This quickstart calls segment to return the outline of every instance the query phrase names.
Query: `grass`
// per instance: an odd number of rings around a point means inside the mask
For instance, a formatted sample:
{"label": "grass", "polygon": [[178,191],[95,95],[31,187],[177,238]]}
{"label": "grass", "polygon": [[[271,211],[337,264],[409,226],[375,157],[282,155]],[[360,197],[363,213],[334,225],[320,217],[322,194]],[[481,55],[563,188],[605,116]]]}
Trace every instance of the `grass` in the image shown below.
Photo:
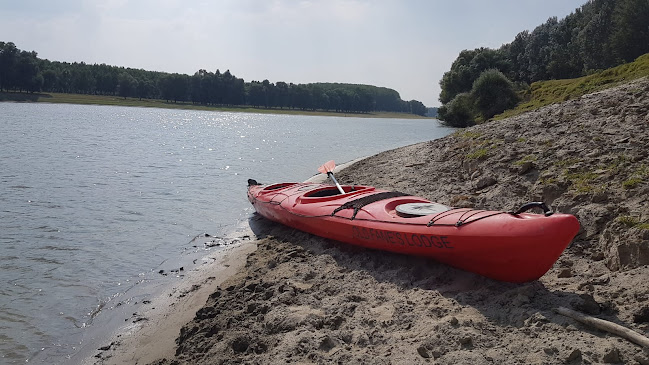
{"label": "grass", "polygon": [[[630,172],[627,179],[621,182],[623,189],[631,189],[635,188],[644,182],[649,178],[649,167],[645,164],[641,164],[634,169],[630,165],[631,161],[626,155],[619,155],[611,162],[605,165],[601,164],[593,168],[586,168],[580,165],[581,160],[577,158],[569,158],[555,161],[553,166],[561,170],[561,176],[571,184],[571,188],[581,193],[598,192],[604,191],[605,187],[601,184],[597,184],[597,181],[603,173],[613,176],[620,175],[625,175]],[[523,158],[513,164],[521,164],[531,159],[533,156],[526,156]],[[542,178],[542,183],[547,182]]]}
{"label": "grass", "polygon": [[[525,101],[520,103],[516,108],[508,110],[501,114],[494,117],[494,119],[502,119],[521,114],[528,111],[534,110],[547,105],[558,103],[577,98],[584,95],[609,88],[637,79],[644,77],[649,76],[649,53],[639,57],[633,62],[622,65],[586,76],[573,79],[553,80],[536,82],[531,85],[529,90],[523,96]],[[637,90],[637,94],[640,95],[646,91],[641,90]]]}
{"label": "grass", "polygon": [[553,184],[558,182],[558,180],[556,177],[552,176],[543,176],[539,178],[539,183],[542,185],[548,185]]}
{"label": "grass", "polygon": [[512,163],[516,166],[520,166],[528,162],[534,162],[537,160],[537,156],[533,155],[526,155],[521,159]]}
{"label": "grass", "polygon": [[649,177],[649,166],[644,164],[642,164],[636,169],[635,174],[636,174],[643,177]]}
{"label": "grass", "polygon": [[472,160],[481,160],[486,158],[487,156],[487,148],[480,148],[466,155],[467,159]]}
{"label": "grass", "polygon": [[4,92],[0,92],[0,101],[23,102],[39,102],[69,104],[98,105],[140,107],[146,107],[174,109],[238,112],[274,114],[349,117],[372,118],[418,119],[434,119],[407,113],[383,112],[361,113],[349,113],[322,111],[316,111],[285,109],[268,109],[243,106],[216,107],[212,106],[196,105],[189,102],[169,102],[164,100],[150,99],[126,98],[115,96],[58,93],[38,93],[30,94],[26,93]]}
{"label": "grass", "polygon": [[[605,186],[601,184],[596,184],[596,180],[600,177],[598,173],[580,166],[579,164],[581,160],[577,158],[565,158],[554,162],[554,167],[561,170],[560,176],[562,176],[570,185],[571,189],[579,193],[588,193],[601,192],[605,190]],[[558,181],[558,179],[551,177],[542,177],[541,181],[544,185]]]}
{"label": "grass", "polygon": [[635,178],[631,178],[623,182],[622,185],[625,189],[632,189],[639,185],[642,181],[642,179],[633,177]]}
{"label": "grass", "polygon": [[478,138],[482,136],[482,133],[474,131],[468,130],[459,130],[454,133],[454,135],[460,138],[467,139],[474,139]]}
{"label": "grass", "polygon": [[482,160],[488,158],[488,151],[491,149],[498,148],[498,145],[504,143],[504,139],[485,139],[481,138],[484,137],[482,133],[470,130],[461,129],[453,133],[453,136],[461,140],[461,141],[456,144],[456,148],[469,149],[474,149],[466,155],[466,159],[471,160]]}
{"label": "grass", "polygon": [[576,164],[581,161],[580,159],[576,158],[565,158],[563,159],[555,160],[554,165],[560,168],[570,166]]}
{"label": "grass", "polygon": [[595,172],[586,171],[584,172],[575,172],[565,173],[565,176],[570,183],[572,188],[574,188],[577,192],[584,193],[603,191],[603,186],[594,186],[594,183],[598,176]]}
{"label": "grass", "polygon": [[608,164],[605,168],[615,174],[622,173],[620,172],[626,171],[627,167],[626,166],[630,161],[630,160],[626,155],[622,154],[617,156],[616,156],[615,160]]}
{"label": "grass", "polygon": [[635,228],[643,230],[649,230],[649,223],[643,222],[638,218],[633,216],[618,216],[617,221],[623,224],[629,228]]}
{"label": "grass", "polygon": [[634,172],[631,175],[631,177],[623,182],[622,185],[625,189],[632,189],[643,183],[644,180],[649,177],[649,166],[645,165],[646,164],[642,164],[636,168]]}

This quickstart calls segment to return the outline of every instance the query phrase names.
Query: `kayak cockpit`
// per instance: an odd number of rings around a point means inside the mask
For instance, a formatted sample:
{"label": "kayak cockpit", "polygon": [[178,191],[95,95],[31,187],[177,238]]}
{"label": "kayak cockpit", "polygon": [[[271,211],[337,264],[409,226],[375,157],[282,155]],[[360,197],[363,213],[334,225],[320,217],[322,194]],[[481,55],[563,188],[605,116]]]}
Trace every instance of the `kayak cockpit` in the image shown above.
{"label": "kayak cockpit", "polygon": [[337,187],[333,186],[327,186],[311,190],[306,192],[297,199],[301,203],[306,203],[319,202],[338,199],[351,196],[358,194],[374,191],[374,187],[355,185],[346,185],[341,187],[346,194],[341,194]]}
{"label": "kayak cockpit", "polygon": [[[303,195],[303,197],[308,198],[323,197],[327,197],[339,195],[342,195],[338,189],[334,186],[330,187],[326,187],[313,190],[308,192]],[[342,186],[343,190],[347,194],[353,192],[357,192],[373,190],[375,188],[370,188],[366,186]]]}

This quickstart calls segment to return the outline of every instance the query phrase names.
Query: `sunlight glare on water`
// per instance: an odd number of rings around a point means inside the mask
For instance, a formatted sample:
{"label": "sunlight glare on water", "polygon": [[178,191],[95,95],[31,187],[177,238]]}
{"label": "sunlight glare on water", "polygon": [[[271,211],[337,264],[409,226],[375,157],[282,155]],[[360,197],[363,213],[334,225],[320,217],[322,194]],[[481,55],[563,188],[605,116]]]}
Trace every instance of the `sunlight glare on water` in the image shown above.
{"label": "sunlight glare on water", "polygon": [[122,300],[133,285],[156,278],[158,270],[171,270],[188,252],[199,253],[205,248],[191,246],[192,238],[205,232],[218,237],[234,230],[252,211],[246,198],[246,180],[251,177],[263,182],[302,181],[312,176],[323,162],[333,159],[340,163],[396,147],[441,137],[451,132],[433,120],[376,119],[298,116],[73,105],[0,103],[0,270],[4,279],[0,282],[0,362],[11,364],[37,359],[47,363],[55,363],[78,350],[87,327],[92,327],[104,308]]}

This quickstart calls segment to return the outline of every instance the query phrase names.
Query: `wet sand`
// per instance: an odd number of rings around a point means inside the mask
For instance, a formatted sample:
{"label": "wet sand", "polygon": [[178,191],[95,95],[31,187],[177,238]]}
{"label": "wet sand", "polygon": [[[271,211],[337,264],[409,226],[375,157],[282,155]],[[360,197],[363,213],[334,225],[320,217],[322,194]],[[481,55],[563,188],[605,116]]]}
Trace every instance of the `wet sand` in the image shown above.
{"label": "wet sand", "polygon": [[222,283],[244,267],[248,255],[256,250],[256,242],[247,238],[248,234],[243,233],[238,237],[229,237],[228,242],[238,241],[204,258],[204,263],[186,273],[184,278],[174,285],[167,287],[155,297],[148,300],[141,310],[125,319],[130,322],[111,335],[95,350],[91,349],[84,351],[92,353],[81,360],[72,359],[70,363],[93,364],[145,364],[163,357],[172,357],[175,352],[175,340],[182,326],[192,320],[195,314],[205,303],[209,295],[215,291]]}
{"label": "wet sand", "polygon": [[[237,242],[230,247],[206,257],[206,263],[189,272],[178,284],[167,287],[154,298],[146,301],[149,303],[136,315],[131,316],[125,312],[120,314],[131,317],[126,319],[131,323],[125,326],[120,326],[116,332],[108,335],[102,343],[92,341],[89,346],[96,345],[97,349],[85,349],[73,357],[70,363],[93,364],[146,364],[162,358],[174,356],[176,339],[182,326],[191,321],[196,313],[205,303],[209,295],[233,275],[242,270],[248,256],[257,249],[258,241],[248,239],[255,234],[250,227],[243,227],[235,234],[227,238],[226,242]],[[327,175],[317,174],[306,180],[310,182],[322,183],[327,181]],[[268,224],[255,217],[253,225],[259,233]],[[336,165],[336,173],[363,158]]]}

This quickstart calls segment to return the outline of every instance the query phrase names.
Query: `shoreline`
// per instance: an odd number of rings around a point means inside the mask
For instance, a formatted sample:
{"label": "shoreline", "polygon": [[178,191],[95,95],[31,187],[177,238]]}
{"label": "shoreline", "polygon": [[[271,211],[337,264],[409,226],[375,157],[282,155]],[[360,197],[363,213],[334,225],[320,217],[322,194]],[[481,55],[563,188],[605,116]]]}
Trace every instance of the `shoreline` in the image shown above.
{"label": "shoreline", "polygon": [[[246,219],[253,207],[245,200],[245,178],[250,177],[266,176],[265,181],[282,179],[282,175],[293,181],[301,181],[309,177],[323,161],[317,156],[324,156],[323,146],[316,140],[303,144],[308,139],[294,138],[290,140],[304,146],[304,153],[288,153],[292,150],[278,138],[278,144],[273,140],[267,140],[268,136],[264,134],[251,134],[246,132],[247,139],[243,140],[228,138],[237,145],[245,145],[251,141],[259,145],[261,152],[256,152],[255,148],[249,148],[243,155],[243,160],[228,168],[219,156],[213,165],[203,164],[185,174],[171,176],[173,169],[157,169],[154,165],[146,164],[145,173],[150,167],[153,174],[142,175],[147,185],[154,187],[148,193],[144,191],[139,195],[134,189],[133,199],[128,199],[129,206],[142,207],[150,205],[166,207],[173,203],[178,209],[165,209],[141,213],[141,209],[124,210],[124,215],[119,211],[111,212],[117,226],[122,226],[120,222],[126,221],[129,229],[113,231],[109,237],[92,235],[87,238],[93,241],[84,244],[84,234],[92,232],[85,229],[70,231],[72,238],[79,236],[78,247],[82,248],[82,254],[89,253],[88,260],[79,260],[76,256],[71,258],[79,265],[69,265],[64,250],[52,251],[54,255],[61,254],[61,259],[54,261],[48,261],[44,264],[55,266],[65,265],[61,272],[70,273],[70,277],[88,277],[90,285],[75,285],[63,290],[72,301],[67,300],[61,301],[57,300],[57,296],[37,294],[41,299],[36,303],[38,307],[57,308],[61,306],[62,310],[48,310],[47,317],[53,319],[45,322],[39,321],[40,316],[38,311],[31,315],[28,307],[16,305],[18,313],[26,313],[28,322],[33,321],[35,326],[26,325],[24,331],[9,331],[8,348],[16,347],[16,353],[20,353],[22,343],[35,343],[25,351],[30,353],[25,357],[31,362],[40,360],[62,362],[76,353],[86,343],[87,335],[94,328],[104,326],[105,318],[111,316],[112,307],[128,308],[135,302],[149,299],[154,293],[139,296],[133,293],[153,282],[156,287],[162,281],[175,283],[180,280],[177,276],[183,276],[191,266],[191,260],[180,262],[177,258],[185,258],[197,251],[202,256],[211,251],[202,246],[202,242],[196,242],[200,247],[193,246],[192,239],[205,232],[222,237],[234,229],[236,223]],[[75,118],[66,118],[67,111],[74,111],[75,116],[79,113],[84,120],[89,120],[89,113],[100,112],[110,114],[122,110],[122,114],[116,115],[116,120],[127,121],[133,119],[148,120],[149,115],[140,115],[148,109],[136,109],[91,107],[57,106],[49,104],[26,104],[15,103],[0,105],[12,115],[17,116],[11,120],[19,121],[25,110],[28,115],[42,113],[56,117],[62,121],[61,125],[75,124]],[[425,130],[429,137],[449,133],[447,129],[441,128],[433,121],[382,120],[366,121],[372,125],[366,125],[359,119],[354,129],[366,129],[377,123],[376,136],[380,138],[387,138],[395,144],[389,147],[395,147],[414,142]],[[380,145],[347,148],[353,141],[342,143],[345,139],[343,135],[333,146],[337,153],[327,158],[334,158],[338,161],[344,161],[357,157],[379,152]],[[175,148],[168,145],[157,143],[155,138],[151,139],[146,136],[156,135],[156,131],[165,129],[169,127],[153,122],[142,130],[142,138],[150,143],[154,151],[171,151]],[[195,212],[183,202],[185,196],[191,198],[186,201],[204,210],[207,214],[199,214],[199,220],[195,222],[186,214],[178,216],[178,212],[188,212],[190,217]],[[308,125],[325,119],[301,120],[295,116],[289,124],[295,124],[296,128],[307,132],[311,129]],[[165,188],[171,181],[167,179],[149,179],[157,174],[166,175],[175,182],[177,178],[187,182],[177,190],[172,187]],[[208,149],[199,146],[193,150],[182,149],[190,155],[208,158],[214,153]],[[173,163],[173,167],[184,167],[183,171],[193,163],[200,163],[200,159],[184,158],[182,163]],[[219,179],[204,179],[200,177],[203,165],[207,166],[204,171],[213,170]],[[277,160],[277,156],[285,153],[299,159],[299,164]],[[217,212],[210,205],[210,196],[215,195],[224,197],[228,202],[216,201]],[[83,212],[88,208],[93,211],[100,212],[80,201],[74,212]],[[214,152],[225,145],[218,142],[219,138],[203,138],[204,142],[217,141],[213,147]],[[234,118],[238,124],[241,119],[225,112],[222,116],[212,113],[219,121],[223,118]],[[45,287],[58,287],[58,281],[50,281],[49,275],[44,277]],[[111,254],[112,243],[124,245],[127,249]],[[232,183],[232,191],[220,184],[221,176]],[[20,131],[24,125],[27,130],[32,123],[18,123],[11,131]],[[342,125],[349,119],[329,118],[330,123]],[[98,151],[88,144],[89,150],[80,156],[91,156]],[[192,130],[204,129],[204,123],[192,123]],[[260,115],[247,114],[263,124],[265,119]],[[138,309],[121,317],[122,325]],[[112,175],[125,182],[137,182],[140,176],[135,177],[137,181],[131,179],[125,180],[118,177],[122,174]],[[181,117],[186,112],[180,114],[168,115],[171,121]],[[18,290],[18,294],[27,296],[29,287]],[[205,115],[188,115],[202,122]],[[176,136],[183,136],[183,131],[168,136],[176,141]],[[45,125],[49,118],[36,118],[33,123],[44,121]],[[159,241],[158,237],[168,238],[169,233],[173,233],[174,237],[170,242],[167,238]],[[137,229],[137,235],[123,234],[132,229]],[[392,139],[395,128],[404,131]],[[150,226],[140,226],[138,221],[149,221]],[[55,276],[50,279],[58,280],[66,288],[65,280],[59,280],[59,276]],[[153,200],[147,198],[149,193],[159,194]],[[230,206],[236,208],[217,211],[219,207]],[[30,192],[21,186],[16,186],[19,192]],[[162,268],[168,274],[167,278],[158,273]],[[186,272],[178,274],[178,269],[184,266]],[[97,265],[88,266],[83,262],[96,262]],[[119,171],[132,171],[128,165]],[[80,181],[85,181],[88,175],[79,176]],[[29,245],[18,245],[17,249],[22,250]],[[102,234],[106,228],[103,226],[97,226]],[[239,133],[230,128],[235,137],[239,137]],[[17,201],[16,207],[28,206]],[[267,149],[272,152],[270,156],[262,152]],[[349,129],[348,127],[335,128],[339,131]],[[103,217],[99,217],[91,222],[100,222]],[[235,148],[228,144],[226,152]],[[20,328],[24,326],[18,324],[9,328]],[[109,126],[110,131],[118,131],[121,127],[116,129]],[[74,160],[75,155],[63,153]],[[56,169],[56,171],[66,174],[64,169]],[[94,185],[89,184],[87,188],[95,190]],[[250,171],[252,176],[246,176],[245,170]],[[46,267],[39,264],[34,266],[40,269]],[[221,122],[207,123],[222,126]],[[190,184],[197,189],[187,190]],[[187,120],[177,122],[187,125]],[[104,343],[95,348],[103,347],[108,345]],[[165,115],[169,114],[159,109],[157,110]],[[285,120],[277,116],[273,120]],[[127,134],[125,138],[132,138],[132,134]],[[94,136],[92,128],[87,131]],[[205,194],[196,195],[204,189]],[[118,157],[118,162],[127,160]],[[118,184],[118,188],[129,186]],[[179,193],[180,199],[176,198],[175,193]],[[322,126],[315,129],[328,129]],[[89,274],[84,276],[87,267]],[[63,236],[70,237],[66,231]],[[246,153],[255,158],[248,158]],[[115,140],[111,139],[114,143],[120,143]],[[404,129],[403,126],[413,126]],[[266,174],[269,168],[273,170]],[[47,230],[44,224],[42,230]],[[87,141],[88,137],[80,140]],[[171,156],[165,152],[164,156]],[[176,158],[169,158],[175,162]],[[83,217],[79,217],[84,224]],[[19,254],[17,260],[23,256]],[[31,264],[28,260],[24,264]],[[49,245],[44,246],[49,250]],[[34,332],[29,331],[34,327]],[[118,198],[124,198],[121,194]],[[51,206],[54,210],[57,206]],[[213,128],[208,128],[212,132]]]}
{"label": "shoreline", "polygon": [[141,364],[148,363],[162,357],[173,356],[175,345],[174,341],[182,326],[193,318],[195,312],[203,306],[207,298],[217,287],[243,267],[246,257],[256,249],[256,241],[250,238],[252,231],[243,231],[237,230],[238,234],[229,236],[223,240],[230,243],[217,250],[202,257],[202,263],[186,272],[183,278],[175,282],[162,284],[162,288],[154,289],[155,294],[143,301],[107,314],[111,316],[107,321],[121,323],[108,332],[100,328],[96,329],[95,336],[90,338],[66,363],[73,364]]}
{"label": "shoreline", "polygon": [[14,97],[6,100],[2,100],[2,95],[0,95],[0,102],[65,104],[90,105],[153,108],[188,110],[243,113],[274,114],[312,116],[351,117],[364,118],[382,118],[405,119],[435,119],[437,118],[417,115],[408,113],[386,112],[358,113],[346,113],[326,111],[312,111],[289,109],[269,109],[249,107],[245,106],[239,107],[224,107],[196,105],[187,102],[173,103],[155,99],[150,99],[140,100],[137,98],[125,98],[113,96],[55,93],[30,94],[8,93],[3,93]]}
{"label": "shoreline", "polygon": [[[123,308],[120,313],[111,313],[112,316],[122,315],[127,317],[128,324],[118,325],[116,329],[108,333],[98,330],[99,334],[83,345],[82,349],[73,355],[67,363],[89,365],[148,364],[160,359],[174,356],[175,341],[182,327],[193,319],[195,313],[203,307],[209,295],[216,291],[219,286],[242,270],[249,255],[257,250],[257,244],[261,237],[256,238],[249,220],[238,229],[223,240],[239,242],[203,257],[211,262],[201,264],[190,271],[177,283],[168,283],[143,305]],[[366,158],[365,156],[337,165],[334,172],[338,173],[353,164]],[[315,174],[304,182],[323,183],[329,181],[325,174]],[[131,317],[125,312],[141,309]]]}

